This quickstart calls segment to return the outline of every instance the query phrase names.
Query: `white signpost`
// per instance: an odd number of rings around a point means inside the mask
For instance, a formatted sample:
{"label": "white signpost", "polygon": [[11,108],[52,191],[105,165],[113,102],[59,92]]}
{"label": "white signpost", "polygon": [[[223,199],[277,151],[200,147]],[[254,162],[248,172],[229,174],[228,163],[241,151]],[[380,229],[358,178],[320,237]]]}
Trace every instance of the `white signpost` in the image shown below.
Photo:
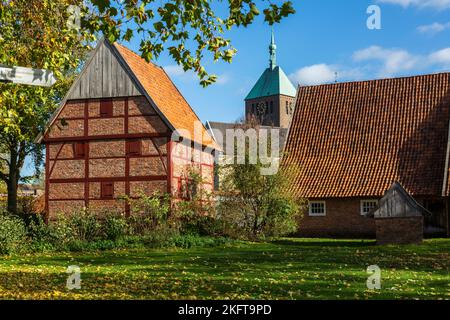
{"label": "white signpost", "polygon": [[53,85],[56,81],[52,71],[39,69],[35,69],[20,67],[11,67],[0,65],[0,82],[12,83],[19,84],[37,86],[49,87]]}

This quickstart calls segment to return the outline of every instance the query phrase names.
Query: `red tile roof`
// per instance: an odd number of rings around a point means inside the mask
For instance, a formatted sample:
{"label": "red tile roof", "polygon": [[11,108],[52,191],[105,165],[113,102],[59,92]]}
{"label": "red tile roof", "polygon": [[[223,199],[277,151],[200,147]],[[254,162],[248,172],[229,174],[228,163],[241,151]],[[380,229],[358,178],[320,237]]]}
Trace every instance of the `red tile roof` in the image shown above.
{"label": "red tile roof", "polygon": [[402,78],[312,86],[299,88],[295,113],[293,117],[283,160],[283,168],[289,168],[295,172],[293,187],[298,196],[310,198],[357,197],[381,196],[396,181],[400,182],[411,195],[431,195],[440,196],[444,193],[448,194],[448,182],[446,178],[449,166],[446,161],[450,114],[450,73],[437,74]]}
{"label": "red tile roof", "polygon": [[198,117],[164,70],[162,68],[151,63],[147,63],[142,57],[125,47],[115,43],[115,47],[128,65],[133,73],[161,112],[175,129],[183,129],[190,133],[194,141],[194,123],[201,124],[200,128],[200,132],[203,136],[198,137],[195,141],[204,145],[215,145],[214,141],[208,133]]}

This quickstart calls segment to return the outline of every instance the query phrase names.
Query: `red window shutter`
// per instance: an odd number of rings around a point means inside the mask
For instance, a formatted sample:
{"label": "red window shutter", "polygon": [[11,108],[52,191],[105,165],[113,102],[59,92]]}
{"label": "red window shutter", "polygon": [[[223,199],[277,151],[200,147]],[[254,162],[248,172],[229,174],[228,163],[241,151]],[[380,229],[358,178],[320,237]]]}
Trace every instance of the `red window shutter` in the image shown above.
{"label": "red window shutter", "polygon": [[74,143],[73,147],[74,155],[75,158],[84,158],[85,156],[85,143],[77,142],[78,143]]}
{"label": "red window shutter", "polygon": [[114,195],[114,183],[112,182],[102,182],[101,185],[101,198],[106,199],[113,199]]}
{"label": "red window shutter", "polygon": [[102,100],[100,103],[100,113],[101,117],[112,117],[113,115],[113,105],[112,100]]}
{"label": "red window shutter", "polygon": [[140,140],[136,140],[138,141],[128,141],[127,144],[127,154],[130,155],[141,155],[142,144]]}

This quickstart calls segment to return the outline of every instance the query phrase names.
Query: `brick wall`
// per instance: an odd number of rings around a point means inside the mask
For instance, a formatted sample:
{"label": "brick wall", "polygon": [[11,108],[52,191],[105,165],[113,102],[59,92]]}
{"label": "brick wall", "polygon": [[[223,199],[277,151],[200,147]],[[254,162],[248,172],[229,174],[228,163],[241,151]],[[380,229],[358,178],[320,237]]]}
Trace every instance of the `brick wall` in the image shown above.
{"label": "brick wall", "polygon": [[[280,127],[284,128],[288,128],[290,124],[290,120],[292,116],[292,112],[286,113],[286,101],[293,109],[295,105],[295,97],[280,95],[278,96],[272,96],[249,100],[245,102],[245,107],[246,117],[248,121],[252,116],[259,120],[261,116],[257,114],[257,112],[253,113],[253,106],[261,103],[265,105],[267,103],[268,106],[266,114],[263,116],[263,120],[262,124],[264,125]],[[272,111],[270,106],[272,102],[273,113]]]}
{"label": "brick wall", "polygon": [[[143,96],[112,99],[112,113],[105,117],[101,115],[101,99],[77,101],[68,101],[44,139],[47,149],[46,173],[47,177],[46,198],[48,214],[51,219],[59,212],[66,213],[81,209],[86,206],[100,212],[107,210],[130,210],[124,202],[117,199],[124,195],[137,196],[142,192],[149,195],[156,191],[167,192],[169,179],[168,144],[170,133],[168,128]],[[113,199],[102,198],[102,183],[113,183]],[[133,141],[141,145],[141,153],[137,155],[127,154],[127,143]],[[77,143],[82,143],[85,154],[80,157],[75,152]]]}
{"label": "brick wall", "polygon": [[376,232],[377,244],[417,244],[422,242],[423,238],[423,217],[412,217],[390,218],[381,218],[375,219],[376,227]]}
{"label": "brick wall", "polygon": [[214,164],[214,158],[212,154],[204,150],[201,150],[183,142],[174,142],[171,152],[172,161],[171,174],[172,188],[171,193],[182,199],[183,195],[183,189],[190,183],[189,179],[192,173],[198,174],[201,178],[201,184],[199,186],[205,195],[213,191],[214,181],[214,176],[213,172]]}
{"label": "brick wall", "polygon": [[315,217],[309,216],[308,212],[305,212],[304,216],[299,222],[300,225],[298,235],[308,237],[366,237],[375,238],[375,219],[363,217],[360,212],[360,201],[363,199],[355,198],[350,199],[317,199],[326,203],[326,216]]}

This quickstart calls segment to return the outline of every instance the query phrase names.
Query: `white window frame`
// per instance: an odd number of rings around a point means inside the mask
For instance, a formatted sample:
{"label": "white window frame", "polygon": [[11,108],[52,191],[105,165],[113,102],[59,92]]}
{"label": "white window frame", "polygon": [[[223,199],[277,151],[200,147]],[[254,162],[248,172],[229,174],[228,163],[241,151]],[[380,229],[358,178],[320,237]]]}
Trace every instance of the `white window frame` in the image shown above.
{"label": "white window frame", "polygon": [[369,212],[364,212],[364,203],[371,202],[375,203],[375,206],[378,206],[378,200],[376,199],[365,199],[360,201],[360,215],[364,215],[368,213]]}
{"label": "white window frame", "polygon": [[[308,206],[309,216],[316,217],[321,217],[326,216],[326,201],[309,201]],[[313,213],[312,210],[312,204],[323,204],[324,211],[322,212],[324,213]]]}

